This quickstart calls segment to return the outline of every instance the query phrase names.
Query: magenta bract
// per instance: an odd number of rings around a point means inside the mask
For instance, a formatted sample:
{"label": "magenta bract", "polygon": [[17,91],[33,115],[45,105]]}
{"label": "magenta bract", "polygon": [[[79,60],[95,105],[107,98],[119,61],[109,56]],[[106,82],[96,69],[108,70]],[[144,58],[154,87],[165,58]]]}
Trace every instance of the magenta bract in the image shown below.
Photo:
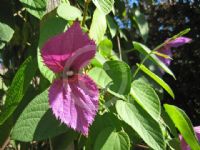
{"label": "magenta bract", "polygon": [[96,114],[98,110],[98,100],[99,92],[97,87],[95,83],[86,75],[81,74],[79,72],[84,66],[88,64],[91,59],[95,56],[96,50],[96,46],[94,41],[90,40],[87,34],[83,33],[79,23],[75,22],[65,33],[62,33],[51,38],[46,42],[42,48],[41,54],[45,64],[49,68],[54,72],[59,74],[58,78],[54,80],[49,90],[49,103],[54,115],[69,127],[73,128],[74,130],[78,131],[87,136],[88,134],[90,124],[92,123]]}
{"label": "magenta bract", "polygon": [[[180,38],[176,38],[176,39],[171,41],[163,46],[163,47],[158,50],[158,52],[165,54],[171,57],[172,57],[171,47],[172,48],[176,48],[183,45],[187,43],[189,43],[193,40],[192,39],[185,37],[178,37]],[[168,66],[170,65],[171,61],[170,59],[165,58],[158,56],[158,58]]]}

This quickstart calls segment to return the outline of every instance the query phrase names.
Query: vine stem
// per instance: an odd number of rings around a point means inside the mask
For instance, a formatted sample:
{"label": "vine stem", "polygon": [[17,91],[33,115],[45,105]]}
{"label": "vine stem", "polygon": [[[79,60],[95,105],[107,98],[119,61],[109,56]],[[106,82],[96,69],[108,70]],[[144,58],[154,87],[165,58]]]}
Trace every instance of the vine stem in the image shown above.
{"label": "vine stem", "polygon": [[119,55],[120,60],[122,60],[122,53],[120,40],[118,35],[117,37],[117,41],[118,45]]}
{"label": "vine stem", "polygon": [[51,139],[49,137],[49,142],[50,150],[53,150],[53,147]]}
{"label": "vine stem", "polygon": [[133,75],[133,79],[134,79],[139,71],[140,71],[141,65],[143,65],[145,61],[149,58],[149,56],[153,53],[167,44],[172,41],[179,37],[180,37],[186,34],[190,31],[190,28],[188,28],[182,31],[176,35],[175,35],[172,37],[168,39],[163,43],[159,45],[155,48],[149,53],[148,53],[139,65],[137,69],[136,70]]}
{"label": "vine stem", "polygon": [[137,68],[133,75],[133,79],[134,79],[140,70],[141,67],[149,57],[149,56],[159,49],[161,48],[176,38],[173,37],[167,40],[163,43],[159,45],[155,48],[149,53],[147,54]]}
{"label": "vine stem", "polygon": [[84,7],[83,18],[82,22],[82,26],[86,25],[85,24],[87,13],[89,4],[91,0],[85,0]]}

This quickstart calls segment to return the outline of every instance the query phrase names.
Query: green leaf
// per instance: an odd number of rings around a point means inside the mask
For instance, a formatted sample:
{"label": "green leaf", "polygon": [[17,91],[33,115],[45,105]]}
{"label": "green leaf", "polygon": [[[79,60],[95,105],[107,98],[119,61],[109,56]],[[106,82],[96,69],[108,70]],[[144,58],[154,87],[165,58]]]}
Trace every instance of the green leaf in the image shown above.
{"label": "green leaf", "polygon": [[129,93],[130,92],[131,84],[131,74],[130,67],[125,63],[121,61],[114,60],[112,61],[108,61],[104,63],[103,67],[106,72],[110,78],[111,78],[113,82],[111,86],[109,88],[113,91],[119,94],[125,95]]}
{"label": "green leaf", "polygon": [[141,13],[139,9],[135,9],[134,15],[135,13],[135,15],[133,19],[135,20],[135,24],[136,23],[141,35],[145,42],[147,41],[149,30],[148,23],[145,18],[145,16]]}
{"label": "green leaf", "polygon": [[169,85],[167,83],[154,73],[149,70],[148,68],[143,65],[141,65],[137,64],[138,67],[140,67],[140,69],[150,77],[164,89],[165,89],[165,90],[174,100],[175,97],[173,92]]}
{"label": "green leaf", "polygon": [[12,28],[5,24],[0,22],[0,49],[2,49],[5,45],[5,43],[9,42],[13,36],[14,32],[14,30]]}
{"label": "green leaf", "polygon": [[2,125],[14,111],[18,106],[26,92],[30,83],[30,82],[35,74],[35,73],[37,69],[37,65],[35,65],[36,61],[34,58],[34,60],[30,57],[25,60],[25,61],[20,67],[15,76],[9,89],[8,90],[6,97],[6,101],[2,111],[0,114],[0,125]]}
{"label": "green leaf", "polygon": [[15,140],[24,141],[26,142],[35,140],[37,141],[47,139],[55,136],[65,132],[69,130],[65,125],[61,125],[60,121],[56,120],[55,116],[54,116],[49,108],[48,95],[48,90],[45,90],[45,91],[34,98],[28,105],[24,110],[18,119],[15,125],[11,134],[11,138]]}
{"label": "green leaf", "polygon": [[108,84],[112,81],[111,79],[102,68],[95,67],[91,69],[88,73],[89,76],[102,88],[106,88]]}
{"label": "green leaf", "polygon": [[54,36],[58,34],[63,32],[65,29],[67,25],[67,21],[61,18],[55,17],[57,16],[53,16],[43,20],[42,21],[41,25],[40,30],[39,47],[37,51],[38,65],[39,69],[43,76],[47,78],[51,83],[55,77],[55,74],[46,66],[45,65],[41,56],[41,52],[40,51],[43,45],[49,38]]}
{"label": "green leaf", "polygon": [[165,144],[161,129],[158,123],[143,109],[136,103],[134,105],[130,103],[120,100],[116,102],[116,108],[117,112],[122,119],[124,121],[133,128],[144,141],[146,143],[153,149],[156,150],[164,150],[165,148]]}
{"label": "green leaf", "polygon": [[95,39],[96,44],[98,45],[103,38],[107,28],[106,18],[104,14],[97,9],[96,9],[93,15],[92,23],[90,28],[89,35],[94,41]]}
{"label": "green leaf", "polygon": [[95,58],[92,59],[91,64],[95,66],[95,67],[99,67],[102,68],[104,63],[106,62],[106,59],[97,51],[95,55]]}
{"label": "green leaf", "polygon": [[108,27],[110,31],[112,38],[115,37],[115,36],[117,32],[118,27],[114,20],[111,16],[108,15],[106,16]]}
{"label": "green leaf", "polygon": [[[152,62],[156,64],[160,67],[166,72],[170,75],[174,77],[175,78],[174,74],[173,73],[160,59],[153,54],[152,53],[149,57],[149,58]],[[147,55],[152,51],[149,49],[149,48],[142,44],[138,42],[133,42],[134,48],[135,49],[139,51],[141,53],[146,56]]]}
{"label": "green leaf", "polygon": [[158,96],[152,87],[145,83],[144,81],[140,80],[134,80],[131,87],[131,93],[130,93],[137,102],[137,103],[141,105],[142,108],[152,116],[155,120],[159,120],[160,119],[161,109],[160,101]]}
{"label": "green leaf", "polygon": [[50,12],[59,6],[60,2],[61,4],[64,3],[71,5],[70,4],[68,0],[48,0],[47,7],[47,12]]}
{"label": "green leaf", "polygon": [[90,131],[88,139],[86,144],[86,148],[87,150],[91,149],[92,150],[94,149],[94,145],[97,138],[101,131],[102,131],[106,128],[111,127],[117,130],[117,131],[121,130],[122,123],[113,113],[109,112],[110,113],[105,113],[102,115],[100,115],[98,114],[95,119],[94,122],[90,128]]}
{"label": "green leaf", "polygon": [[112,9],[114,5],[115,0],[114,2],[114,0],[92,0],[96,7],[105,15],[107,15],[109,12],[110,14],[110,12]]}
{"label": "green leaf", "polygon": [[95,140],[94,150],[129,150],[130,148],[130,141],[128,135],[124,132],[123,131],[117,132],[111,127],[104,129],[98,136],[96,142]]}
{"label": "green leaf", "polygon": [[45,15],[46,11],[47,0],[20,0],[20,1],[24,6],[28,12],[39,19],[43,19],[41,18]]}
{"label": "green leaf", "polygon": [[64,19],[67,20],[76,20],[77,18],[80,19],[82,14],[82,13],[79,9],[75,7],[70,5],[71,4],[63,3],[62,4],[61,3],[57,9],[57,12],[58,16],[59,16]]}
{"label": "green leaf", "polygon": [[109,57],[111,54],[113,47],[112,41],[110,41],[110,40],[106,38],[107,39],[105,39],[99,43],[98,48],[99,51],[101,55],[105,57]]}
{"label": "green leaf", "polygon": [[174,123],[187,143],[191,148],[191,149],[196,150],[200,150],[200,145],[196,136],[195,135],[192,124],[189,118],[185,113],[184,111],[177,107],[172,105],[165,104],[164,107],[166,111],[167,112]]}

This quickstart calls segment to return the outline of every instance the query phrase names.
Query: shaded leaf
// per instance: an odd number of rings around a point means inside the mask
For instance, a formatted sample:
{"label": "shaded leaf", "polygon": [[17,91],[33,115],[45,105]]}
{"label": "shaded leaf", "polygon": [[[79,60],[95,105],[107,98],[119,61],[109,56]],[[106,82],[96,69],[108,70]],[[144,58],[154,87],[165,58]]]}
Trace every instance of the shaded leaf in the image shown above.
{"label": "shaded leaf", "polygon": [[131,74],[130,67],[125,63],[121,61],[114,60],[112,61],[108,61],[104,63],[103,67],[106,72],[110,78],[111,78],[113,82],[110,86],[109,88],[116,93],[124,95],[128,94],[130,92],[131,84]]}
{"label": "shaded leaf", "polygon": [[25,60],[25,61],[20,67],[15,76],[9,89],[8,90],[6,98],[6,101],[1,113],[0,114],[0,125],[2,125],[15,110],[18,106],[26,92],[30,83],[30,82],[35,74],[35,73],[37,69],[37,65],[35,65],[36,61],[34,58],[34,60],[30,57]]}
{"label": "shaded leaf", "polygon": [[115,37],[115,36],[117,32],[118,27],[116,23],[112,17],[108,15],[109,16],[106,16],[108,27],[110,31],[112,38]]}
{"label": "shaded leaf", "polygon": [[147,41],[149,30],[148,23],[145,18],[145,16],[141,13],[139,9],[135,9],[134,15],[135,13],[134,19],[137,25],[141,35],[145,42]]}
{"label": "shaded leaf", "polygon": [[18,119],[13,129],[11,134],[11,138],[16,140],[28,142],[29,141],[37,140],[42,140],[50,138],[60,134],[69,130],[68,129],[65,125],[61,125],[60,121],[56,120],[56,119],[53,114],[49,108],[48,97],[48,92],[47,90],[35,97],[28,105],[24,110]]}

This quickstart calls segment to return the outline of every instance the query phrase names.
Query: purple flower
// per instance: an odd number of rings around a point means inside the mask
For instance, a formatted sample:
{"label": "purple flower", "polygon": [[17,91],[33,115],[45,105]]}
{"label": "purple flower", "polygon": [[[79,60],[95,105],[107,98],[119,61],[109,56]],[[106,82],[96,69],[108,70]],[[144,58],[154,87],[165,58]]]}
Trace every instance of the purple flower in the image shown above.
{"label": "purple flower", "polygon": [[55,36],[49,39],[44,45],[41,52],[44,62],[49,69],[58,74],[58,78],[54,80],[49,90],[49,103],[54,115],[69,127],[70,127],[86,136],[88,135],[89,126],[93,121],[96,114],[98,110],[98,100],[99,92],[97,87],[95,83],[86,75],[79,73],[80,70],[89,63],[89,62],[95,55],[96,51],[96,47],[95,42],[89,39],[88,35],[82,32],[79,22],[75,22],[66,32]]}
{"label": "purple flower", "polygon": [[[189,146],[185,141],[182,136],[179,136],[181,144],[181,146],[182,150],[190,150],[190,147]],[[198,127],[194,127],[194,130],[199,141],[200,141],[200,126],[196,126]]]}
{"label": "purple flower", "polygon": [[[193,40],[192,39],[185,37],[180,37],[178,38],[177,38],[164,45],[164,46],[159,49],[158,48],[158,52],[168,55],[169,57],[173,57],[172,56],[171,48],[176,48],[183,45],[187,43],[189,43]],[[170,65],[171,61],[170,59],[164,58],[160,56],[157,57],[168,66]]]}

